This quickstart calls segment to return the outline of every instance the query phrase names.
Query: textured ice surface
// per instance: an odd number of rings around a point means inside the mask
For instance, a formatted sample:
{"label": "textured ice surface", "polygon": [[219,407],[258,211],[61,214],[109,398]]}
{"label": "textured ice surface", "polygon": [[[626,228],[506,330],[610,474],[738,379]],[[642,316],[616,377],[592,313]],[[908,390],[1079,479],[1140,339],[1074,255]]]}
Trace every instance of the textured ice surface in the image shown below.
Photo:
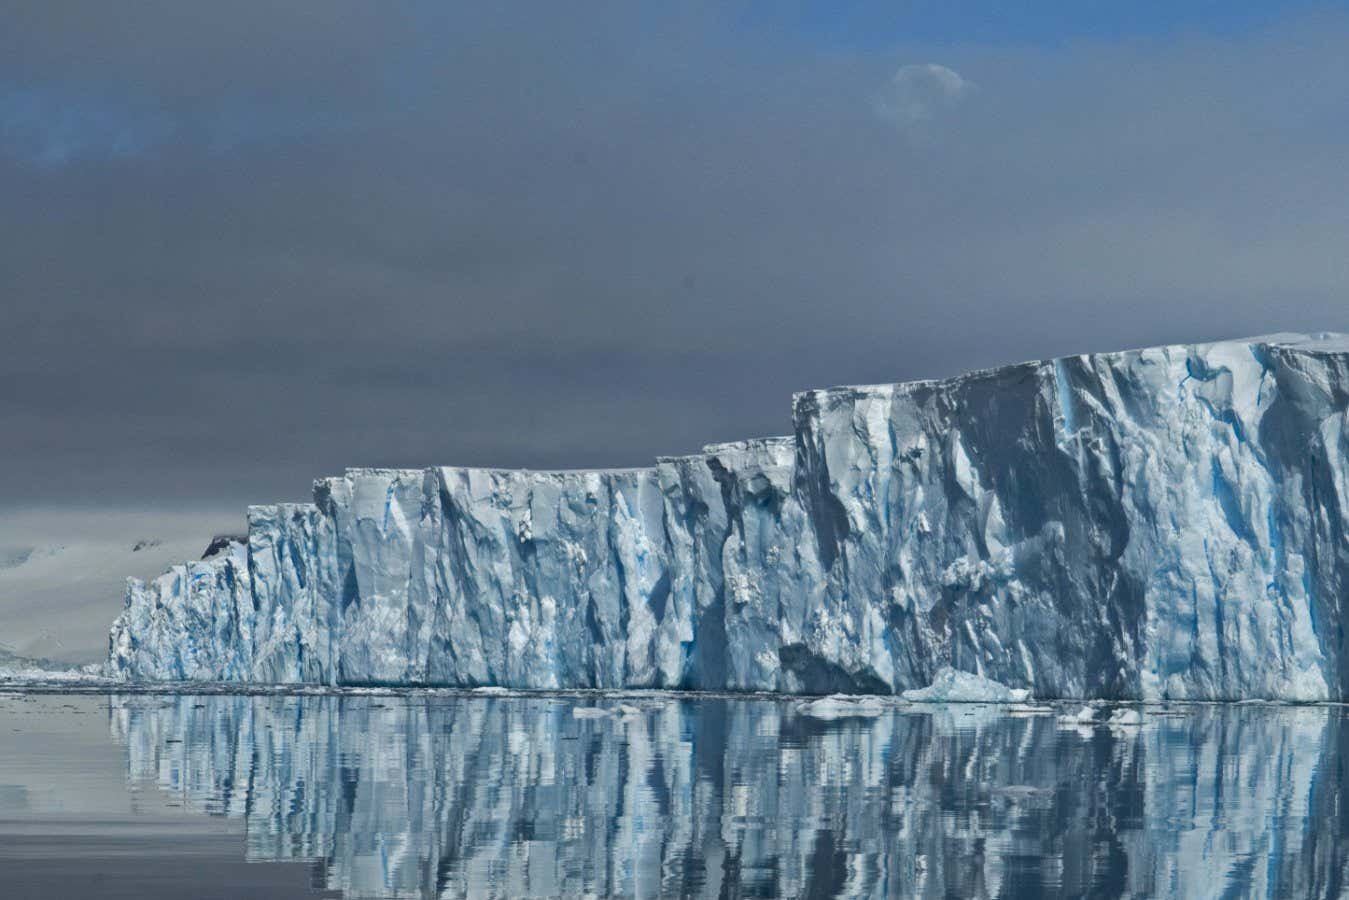
{"label": "textured ice surface", "polygon": [[314,504],[254,507],[246,544],[128,587],[125,610],[112,629],[110,671],[128,679],[571,687],[673,687],[825,693],[894,693],[927,686],[946,667],[1045,697],[1310,700],[1349,697],[1349,662],[1339,603],[1349,577],[1349,338],[1283,335],[1255,339],[1079,356],[1003,367],[946,380],[810,391],[794,397],[792,436],[719,445],[635,470],[542,472],[449,468],[410,470],[357,469],[316,483]]}

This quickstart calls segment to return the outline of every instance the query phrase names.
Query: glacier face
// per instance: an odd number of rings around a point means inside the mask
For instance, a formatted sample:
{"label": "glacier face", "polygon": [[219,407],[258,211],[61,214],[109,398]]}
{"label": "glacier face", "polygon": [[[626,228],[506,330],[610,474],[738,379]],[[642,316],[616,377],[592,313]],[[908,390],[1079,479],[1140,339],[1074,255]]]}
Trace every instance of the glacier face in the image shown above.
{"label": "glacier face", "polygon": [[897,692],[926,686],[946,666],[1049,697],[1315,700],[1349,698],[1349,651],[1343,634],[1340,598],[1349,579],[1349,337],[1281,335],[1266,338],[1078,356],[982,371],[947,380],[808,391],[793,398],[793,436],[720,444],[633,470],[540,472],[441,467],[422,470],[357,469],[315,483],[314,502],[250,508],[248,542],[145,583],[133,579],[110,639],[110,672],[129,679],[574,688],[658,687],[805,692]]}

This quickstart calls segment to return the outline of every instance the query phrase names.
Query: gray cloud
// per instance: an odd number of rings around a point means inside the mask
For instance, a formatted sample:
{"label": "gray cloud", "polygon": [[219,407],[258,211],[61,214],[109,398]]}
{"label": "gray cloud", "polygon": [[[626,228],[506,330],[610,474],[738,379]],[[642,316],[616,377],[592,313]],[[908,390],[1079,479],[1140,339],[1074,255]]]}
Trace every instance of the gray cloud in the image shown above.
{"label": "gray cloud", "polygon": [[[938,376],[1005,361],[1093,349],[1291,329],[1349,329],[1346,182],[1349,20],[1335,17],[1223,40],[1195,34],[1115,45],[1087,41],[1042,48],[904,44],[860,53],[744,25],[714,8],[608,5],[509,8],[280,3],[187,8],[170,3],[28,5],[0,33],[0,497],[6,505],[242,502],[303,498],[311,477],[355,464],[495,463],[536,467],[633,464],[710,441],[786,430],[790,391],[825,384]],[[933,140],[908,140],[911,124],[932,125]]]}

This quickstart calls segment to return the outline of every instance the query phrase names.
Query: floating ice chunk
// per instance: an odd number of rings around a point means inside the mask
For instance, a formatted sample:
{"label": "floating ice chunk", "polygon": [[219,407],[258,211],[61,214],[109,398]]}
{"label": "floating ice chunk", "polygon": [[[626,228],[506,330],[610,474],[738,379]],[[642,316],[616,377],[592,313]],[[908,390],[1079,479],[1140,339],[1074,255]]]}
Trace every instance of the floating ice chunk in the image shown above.
{"label": "floating ice chunk", "polygon": [[1095,719],[1095,711],[1092,706],[1088,705],[1082,707],[1077,713],[1060,716],[1059,721],[1065,724],[1087,724],[1092,723]]}
{"label": "floating ice chunk", "polygon": [[1129,708],[1123,708],[1115,711],[1110,717],[1107,724],[1113,727],[1136,727],[1142,725],[1142,717],[1138,710]]}
{"label": "floating ice chunk", "polygon": [[1026,689],[1013,689],[993,680],[971,673],[959,671],[948,667],[944,667],[938,671],[931,684],[925,688],[903,691],[903,699],[913,702],[942,703],[1023,703],[1030,699],[1030,691]]}
{"label": "floating ice chunk", "polygon": [[836,694],[800,703],[797,708],[799,712],[812,718],[829,721],[846,718],[872,718],[880,716],[886,710],[886,704],[880,697],[846,695]]}

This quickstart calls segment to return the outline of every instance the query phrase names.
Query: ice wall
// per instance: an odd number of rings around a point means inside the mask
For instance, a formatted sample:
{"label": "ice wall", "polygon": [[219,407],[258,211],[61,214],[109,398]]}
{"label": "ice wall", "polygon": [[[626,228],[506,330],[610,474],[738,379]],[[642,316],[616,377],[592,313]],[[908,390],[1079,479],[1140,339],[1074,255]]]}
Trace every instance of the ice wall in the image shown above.
{"label": "ice wall", "polygon": [[1085,356],[974,373],[951,381],[808,392],[795,398],[801,473],[830,586],[826,607],[854,626],[847,643],[888,683],[922,683],[941,662],[1052,696],[1315,699],[1346,696],[1345,655],[1339,620],[1346,571],[1345,478],[1346,339],[1277,337],[1260,340]]}
{"label": "ice wall", "polygon": [[1321,699],[1349,697],[1349,658],[1339,616],[1349,570],[1348,475],[1349,338],[1283,335],[1257,339],[1090,355],[1003,367],[947,380],[809,391],[793,398],[793,436],[713,445],[696,455],[660,459],[652,469],[540,472],[452,468],[417,470],[358,469],[315,483],[315,504],[251,508],[248,545],[128,587],[126,608],[113,627],[109,669],[130,679],[583,687],[669,687],[806,692],[895,692],[924,686],[947,665],[1048,697]]}

